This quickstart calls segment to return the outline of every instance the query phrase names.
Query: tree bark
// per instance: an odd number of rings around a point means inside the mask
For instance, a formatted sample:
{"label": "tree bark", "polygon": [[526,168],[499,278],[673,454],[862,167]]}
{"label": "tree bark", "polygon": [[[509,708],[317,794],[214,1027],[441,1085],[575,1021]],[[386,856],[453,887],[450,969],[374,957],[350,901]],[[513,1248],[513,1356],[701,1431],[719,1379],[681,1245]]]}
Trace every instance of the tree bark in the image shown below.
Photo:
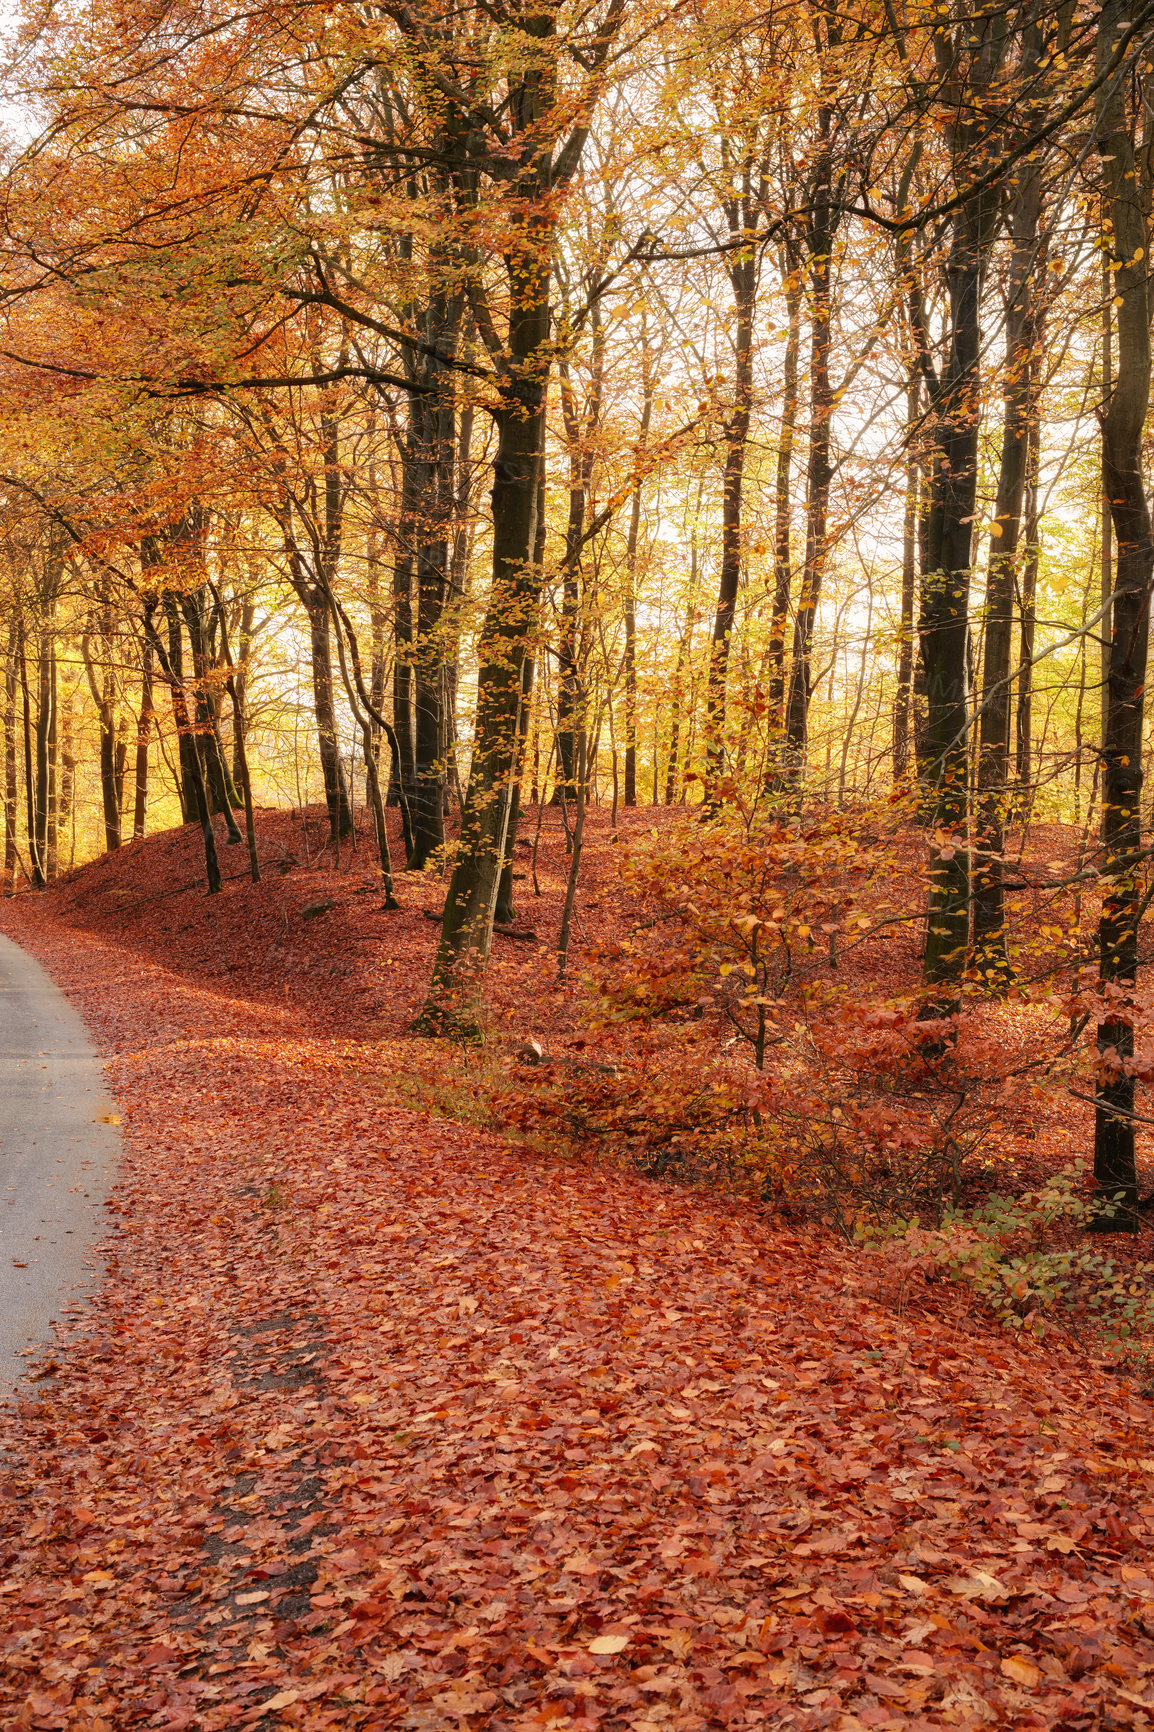
{"label": "tree bark", "polygon": [[1035,413],[1036,279],[1046,260],[1037,240],[1042,196],[1040,172],[1023,165],[1012,214],[1006,337],[1003,438],[988,569],[977,785],[978,797],[973,896],[974,965],[988,986],[997,987],[1009,973],[1004,926],[1003,853],[1011,787],[1010,768],[1013,616],[1031,420]]}
{"label": "tree bark", "polygon": [[148,790],[149,751],[153,719],[153,652],[151,643],[146,639],[143,645],[141,663],[141,699],[138,720],[135,761],[133,839],[142,839],[146,833]]}
{"label": "tree bark", "polygon": [[539,466],[543,449],[548,360],[550,272],[543,228],[548,218],[542,213],[526,219],[526,234],[510,269],[509,361],[495,415],[497,438],[492,495],[493,577],[480,643],[476,734],[459,848],[447,896],[429,1000],[418,1026],[474,1035],[482,977],[488,960],[499,881],[505,855],[512,778],[516,761],[526,645],[537,610],[541,580],[532,560],[537,528]]}
{"label": "tree bark", "polygon": [[4,699],[4,839],[3,896],[13,895],[18,857],[17,845],[18,795],[16,717],[18,627],[14,613],[10,618],[5,662]]}
{"label": "tree bark", "polygon": [[[706,766],[708,803],[717,802],[726,772],[727,745],[725,730],[729,658],[744,560],[743,533],[744,478],[752,407],[753,365],[753,327],[760,270],[760,241],[755,232],[749,185],[740,200],[735,199],[730,215],[730,235],[742,235],[748,244],[728,268],[736,313],[734,381],[732,407],[724,428],[725,458],[722,497],[722,537],[717,604],[714,619],[706,695]],[[748,184],[752,164],[746,161],[745,178]]]}
{"label": "tree bark", "polygon": [[1025,810],[1033,780],[1032,749],[1033,661],[1035,652],[1036,602],[1040,532],[1038,501],[1041,431],[1038,420],[1033,417],[1028,430],[1028,439],[1025,494],[1025,542],[1019,598],[1019,642],[1016,717],[1016,754],[1015,767],[1019,808]]}
{"label": "tree bark", "polygon": [[624,805],[634,807],[637,803],[637,744],[638,726],[637,649],[638,552],[640,533],[642,488],[641,468],[648,442],[655,396],[656,380],[644,311],[641,326],[642,375],[643,403],[634,461],[635,469],[625,554],[624,633],[624,700],[625,718],[624,765]]}
{"label": "tree bark", "polygon": [[[1147,150],[1137,153],[1125,96],[1131,79],[1141,77],[1136,67],[1105,81],[1098,99],[1097,142],[1113,231],[1114,297],[1117,301],[1117,380],[1102,417],[1103,490],[1109,503],[1116,544],[1105,732],[1102,747],[1103,873],[1105,884],[1099,934],[1099,976],[1103,987],[1117,995],[1097,1029],[1099,1064],[1093,1169],[1101,1205],[1094,1225],[1101,1231],[1138,1230],[1138,1193],[1135,1151],[1135,1080],[1128,1067],[1134,1051],[1134,1028],[1126,996],[1137,980],[1141,828],[1142,734],[1154,549],[1143,475],[1142,441],[1150,394],[1151,354],[1147,291],[1150,197]],[[1099,72],[1107,66],[1129,14],[1121,0],[1106,0],[1099,14],[1097,54]]]}
{"label": "tree bark", "polygon": [[[209,895],[221,892],[222,883],[208,794],[200,757],[190,723],[183,678],[166,651],[154,624],[157,599],[151,594],[144,597],[143,623],[146,639],[151,642],[156,659],[169,686],[178,738],[182,743],[186,738],[190,746],[187,755],[181,745],[182,779],[188,777],[190,788],[182,792],[182,805],[188,796],[201,829],[205,855],[207,887]],[[176,648],[180,648],[180,620],[175,601],[166,594],[165,601],[171,647],[175,630]]]}
{"label": "tree bark", "polygon": [[920,409],[920,370],[911,358],[907,387],[906,423],[908,444],[907,452],[903,520],[903,543],[900,633],[896,690],[892,726],[893,779],[895,787],[903,787],[909,774],[911,713],[914,654],[914,611],[917,565],[917,532],[921,463],[915,447]]}
{"label": "tree bark", "polygon": [[766,793],[778,791],[781,785],[781,753],[785,723],[785,642],[792,597],[792,498],[792,466],[799,402],[799,366],[802,289],[797,263],[788,249],[782,254],[782,284],[787,316],[787,343],[783,362],[782,403],[775,474],[774,519],[774,595],[768,651],[769,669],[768,689]]}

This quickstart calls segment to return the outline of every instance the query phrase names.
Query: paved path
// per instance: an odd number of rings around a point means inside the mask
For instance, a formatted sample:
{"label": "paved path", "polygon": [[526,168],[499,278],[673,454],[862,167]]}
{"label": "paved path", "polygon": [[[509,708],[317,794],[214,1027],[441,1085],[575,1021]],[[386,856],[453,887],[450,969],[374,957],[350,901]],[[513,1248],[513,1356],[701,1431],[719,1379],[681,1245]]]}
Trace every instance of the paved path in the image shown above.
{"label": "paved path", "polygon": [[9,939],[0,937],[0,1399],[15,1390],[24,1362],[16,1356],[31,1343],[52,1341],[51,1323],[93,1278],[85,1256],[103,1229],[101,1207],[112,1181],[121,1148],[116,1126],[100,1121],[115,1112],[104,1088],[101,1066],[80,1016],[39,965]]}

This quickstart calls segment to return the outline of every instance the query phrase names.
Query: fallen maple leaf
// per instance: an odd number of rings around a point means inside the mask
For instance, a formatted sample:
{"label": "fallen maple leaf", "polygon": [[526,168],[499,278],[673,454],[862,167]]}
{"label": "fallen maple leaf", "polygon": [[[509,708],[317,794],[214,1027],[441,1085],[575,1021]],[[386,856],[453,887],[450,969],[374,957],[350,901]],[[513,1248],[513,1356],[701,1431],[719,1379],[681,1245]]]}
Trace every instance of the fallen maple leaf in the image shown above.
{"label": "fallen maple leaf", "polygon": [[595,1638],[589,1645],[589,1652],[596,1655],[614,1655],[623,1651],[629,1644],[630,1639],[628,1635],[614,1634],[607,1634]]}
{"label": "fallen maple leaf", "polygon": [[1042,1677],[1039,1668],[1022,1657],[1012,1655],[1001,1659],[1000,1669],[1003,1675],[1015,1682],[1028,1687],[1035,1687]]}

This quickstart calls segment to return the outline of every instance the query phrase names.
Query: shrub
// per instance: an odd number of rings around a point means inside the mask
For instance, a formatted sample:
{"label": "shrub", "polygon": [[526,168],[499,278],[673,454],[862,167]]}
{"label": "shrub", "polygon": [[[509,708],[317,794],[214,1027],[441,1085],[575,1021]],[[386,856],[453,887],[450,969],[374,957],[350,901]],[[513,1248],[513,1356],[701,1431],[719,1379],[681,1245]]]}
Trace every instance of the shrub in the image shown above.
{"label": "shrub", "polygon": [[914,1218],[881,1225],[869,1219],[859,1222],[855,1236],[904,1281],[917,1272],[957,1282],[976,1295],[1008,1329],[1042,1334],[1055,1319],[1086,1323],[1114,1343],[1148,1332],[1154,1322],[1153,1265],[1146,1262],[1123,1269],[1100,1250],[1066,1242],[1074,1230],[1085,1229],[1101,1207],[1079,1192],[1080,1176],[1067,1170],[1033,1192],[1016,1198],[993,1195],[974,1211],[946,1210],[939,1225],[927,1228]]}

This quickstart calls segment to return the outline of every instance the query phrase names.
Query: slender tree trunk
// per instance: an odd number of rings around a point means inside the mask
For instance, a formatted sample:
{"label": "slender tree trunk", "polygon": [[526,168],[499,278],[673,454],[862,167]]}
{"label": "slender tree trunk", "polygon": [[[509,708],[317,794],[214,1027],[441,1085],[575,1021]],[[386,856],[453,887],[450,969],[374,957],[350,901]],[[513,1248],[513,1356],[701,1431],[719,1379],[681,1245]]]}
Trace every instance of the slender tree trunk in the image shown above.
{"label": "slender tree trunk", "polygon": [[247,762],[247,739],[236,731],[240,724],[237,719],[239,704],[239,715],[244,717],[247,726],[248,711],[249,667],[255,616],[255,601],[247,592],[242,598],[236,649],[236,666],[232,677],[237,691],[237,703],[234,707],[234,722],[232,775],[235,786],[243,790],[244,772],[243,764]]}
{"label": "slender tree trunk", "polygon": [[656,383],[644,312],[641,329],[643,389],[642,411],[635,456],[635,474],[625,552],[624,645],[624,694],[625,722],[624,777],[624,804],[629,808],[637,805],[637,743],[638,727],[637,648],[638,553],[641,515],[642,481],[640,471],[648,441],[653,411]]}
{"label": "slender tree trunk", "polygon": [[[505,842],[505,853],[494,916],[495,924],[512,925],[516,918],[513,885],[514,853],[521,812],[521,784],[524,776],[530,714],[533,707],[535,663],[531,649],[527,645],[522,667],[521,692],[516,753]],[[539,467],[537,498],[537,517],[534,547],[534,567],[543,578],[547,523],[545,511],[546,501],[545,467],[543,457]]]}
{"label": "slender tree trunk", "polygon": [[210,583],[219,625],[221,653],[226,670],[226,688],[232,704],[235,760],[240,773],[240,787],[244,810],[251,882],[258,883],[261,879],[255,832],[255,817],[246,741],[247,731],[242,692],[229,640],[227,619],[222,598],[215,585]]}
{"label": "slender tree trunk", "polygon": [[559,806],[573,800],[576,790],[576,747],[580,724],[578,692],[580,687],[578,638],[579,633],[581,555],[586,500],[575,415],[565,417],[572,428],[570,436],[570,484],[565,556],[562,571],[561,625],[558,648],[557,740],[557,775],[551,803]]}
{"label": "slender tree trunk", "polygon": [[600,426],[605,345],[598,306],[590,317],[593,337],[591,379],[584,415],[578,413],[566,363],[560,365],[560,395],[570,463],[569,505],[562,582],[562,620],[559,648],[558,724],[557,743],[558,776],[552,800],[556,804],[574,799],[578,734],[587,727],[581,709],[584,692],[584,545],[595,458],[595,443]]}
{"label": "slender tree trunk", "polygon": [[1037,242],[1041,200],[1041,174],[1024,166],[1013,211],[1009,293],[1006,321],[1006,376],[1004,386],[1004,430],[987,583],[981,717],[979,722],[978,801],[973,895],[975,964],[989,985],[996,986],[1009,972],[1004,928],[1003,855],[1010,792],[1011,682],[1013,622],[1019,543],[1027,468],[1030,422],[1036,411],[1033,388],[1034,374],[1036,275],[1046,262]]}
{"label": "slender tree trunk", "polygon": [[[121,846],[121,817],[117,785],[117,730],[115,681],[112,669],[106,665],[98,670],[93,663],[89,633],[85,632],[81,640],[81,652],[89,687],[98,716],[100,774],[106,851],[114,851]],[[105,616],[105,629],[101,635],[106,655],[110,632],[110,620]]]}
{"label": "slender tree trunk", "polygon": [[910,756],[910,736],[914,651],[914,610],[917,564],[917,532],[921,463],[915,448],[920,407],[920,371],[912,360],[907,385],[906,425],[908,442],[905,483],[900,634],[896,691],[893,716],[893,778],[896,788],[904,785],[909,774]]}
{"label": "slender tree trunk", "polygon": [[[1113,529],[1111,501],[1106,491],[1104,476],[1101,504],[1101,536],[1100,601],[1102,615],[1098,628],[1100,646],[1100,680],[1101,740],[1106,740],[1109,722],[1109,676],[1112,634],[1113,548]],[[1101,316],[1102,372],[1102,405],[1109,405],[1113,392],[1113,283],[1110,249],[1104,249],[1102,257],[1102,312]]]}
{"label": "slender tree trunk", "polygon": [[35,731],[35,811],[36,853],[47,881],[53,876],[49,833],[54,827],[52,808],[55,731],[55,658],[53,653],[51,612],[45,608],[41,614],[37,646],[37,705]]}
{"label": "slender tree trunk", "polygon": [[153,654],[151,644],[146,640],[142,649],[141,699],[137,730],[134,783],[133,839],[142,839],[146,833],[148,789],[149,750],[153,718]]}
{"label": "slender tree trunk", "polygon": [[188,711],[183,662],[183,641],[180,615],[175,598],[166,591],[162,599],[167,628],[168,646],[166,659],[170,672],[169,684],[177,742],[180,773],[178,790],[183,823],[201,822],[196,794],[196,782],[203,773],[197,743]]}
{"label": "slender tree trunk", "polygon": [[1041,429],[1038,417],[1032,417],[1028,431],[1024,532],[1025,541],[1019,598],[1019,642],[1016,713],[1016,756],[1015,773],[1018,790],[1017,803],[1022,808],[1026,807],[1033,778],[1032,753],[1033,662],[1035,652],[1036,598],[1039,555],[1040,526],[1038,512]]}
{"label": "slender tree trunk", "polygon": [[[192,731],[183,679],[174,666],[155,627],[154,616],[158,600],[149,594],[144,600],[143,625],[146,639],[151,642],[157,662],[170,690],[174,717],[179,739],[188,738],[192,748],[182,766],[182,775],[189,778],[191,804],[201,829],[205,856],[207,888],[210,895],[220,893],[223,884],[217,852],[208,792],[200,757]],[[166,595],[165,602],[171,645],[174,626],[177,646],[180,647],[180,620],[174,599]]]}
{"label": "slender tree trunk", "polygon": [[725,458],[722,499],[722,537],[718,597],[714,620],[706,696],[706,753],[709,803],[717,801],[726,771],[727,746],[725,729],[728,667],[743,565],[743,508],[744,478],[752,404],[753,360],[753,323],[757,297],[758,263],[754,246],[730,268],[736,315],[736,346],[733,406],[724,428]]}
{"label": "slender tree trunk", "polygon": [[[830,258],[836,224],[832,201],[829,154],[825,151],[819,168],[809,242],[810,250],[811,345],[810,354],[810,440],[807,470],[806,542],[801,591],[796,612],[786,719],[787,754],[792,775],[803,774],[808,748],[810,703],[813,691],[812,666],[813,640],[827,556],[833,398],[829,376],[831,291]],[[823,106],[823,129],[828,135],[829,117]]]}
{"label": "slender tree trunk", "polygon": [[76,761],[74,749],[74,717],[70,700],[64,707],[62,716],[60,760],[61,765],[58,825],[61,851],[64,837],[68,836],[68,870],[75,864],[75,783]]}
{"label": "slender tree trunk", "polygon": [[[393,694],[393,725],[399,744],[401,781],[406,794],[411,794],[415,770],[413,711],[413,583],[415,562],[414,553],[418,531],[417,454],[407,446],[402,458],[402,490],[398,539],[393,568],[394,636]],[[390,789],[390,803],[397,798],[396,791]],[[409,441],[414,436],[410,428]]]}
{"label": "slender tree trunk", "polygon": [[202,764],[213,812],[224,817],[228,844],[237,845],[241,840],[241,833],[233,815],[233,807],[241,805],[241,798],[233,785],[224,751],[211,681],[212,665],[206,614],[206,587],[203,582],[180,598],[193,659],[193,701],[195,708],[195,721]]}
{"label": "slender tree trunk", "polygon": [[[690,542],[690,574],[685,627],[679,641],[672,691],[669,752],[664,791],[664,804],[669,807],[677,802],[682,790],[681,769],[679,761],[680,740],[685,693],[692,658],[692,641],[697,619],[697,603],[699,568],[698,540],[695,520]],[[699,488],[698,505],[700,510],[701,489]]]}
{"label": "slender tree trunk", "polygon": [[782,257],[783,285],[787,316],[787,341],[783,364],[782,404],[775,477],[774,522],[774,597],[768,650],[769,670],[768,693],[768,750],[766,766],[766,792],[778,791],[781,784],[781,752],[785,723],[785,641],[792,599],[792,562],[791,539],[792,517],[792,466],[799,402],[798,376],[801,326],[802,286],[796,263],[788,254]]}
{"label": "slender tree trunk", "polygon": [[577,746],[575,815],[569,869],[558,944],[558,975],[563,976],[566,968],[575,900],[582,855],[587,799],[586,731],[584,725],[579,730]]}
{"label": "slender tree trunk", "polygon": [[31,866],[31,880],[34,888],[43,888],[45,883],[43,864],[38,849],[35,813],[33,760],[33,734],[25,636],[22,628],[19,633],[17,646],[22,702],[26,825]]}
{"label": "slender tree trunk", "polygon": [[10,618],[5,663],[4,733],[4,844],[3,895],[7,897],[14,893],[17,858],[18,790],[16,717],[18,626],[14,615]]}
{"label": "slender tree trunk", "polygon": [[456,414],[452,368],[457,351],[463,308],[462,295],[437,288],[429,301],[427,341],[421,376],[428,388],[420,407],[423,434],[422,471],[424,482],[421,529],[416,546],[418,626],[414,673],[415,732],[414,739],[415,778],[412,807],[413,847],[410,866],[421,870],[444,844],[446,737],[445,649],[442,620],[449,595],[456,442]]}
{"label": "slender tree trunk", "polygon": [[[1099,1066],[1093,1171],[1103,1205],[1095,1224],[1101,1230],[1138,1230],[1135,1144],[1135,1079],[1127,1064],[1134,1051],[1134,1032],[1124,996],[1137,980],[1141,829],[1142,736],[1154,547],[1142,465],[1142,439],[1150,395],[1151,351],[1147,294],[1150,194],[1147,151],[1138,159],[1125,106],[1129,83],[1116,76],[1103,84],[1098,107],[1097,140],[1113,229],[1114,295],[1117,300],[1118,377],[1102,418],[1103,481],[1116,540],[1106,726],[1102,749],[1103,867],[1105,886],[1100,927],[1100,980],[1106,989],[1122,990],[1097,1030]],[[1098,15],[1098,68],[1108,65],[1128,13],[1119,0],[1108,0]]]}
{"label": "slender tree trunk", "polygon": [[352,818],[345,768],[340,754],[334,698],[332,655],[329,607],[323,591],[316,585],[308,590],[308,604],[314,707],[318,730],[318,742],[331,840],[336,842],[352,835]]}

